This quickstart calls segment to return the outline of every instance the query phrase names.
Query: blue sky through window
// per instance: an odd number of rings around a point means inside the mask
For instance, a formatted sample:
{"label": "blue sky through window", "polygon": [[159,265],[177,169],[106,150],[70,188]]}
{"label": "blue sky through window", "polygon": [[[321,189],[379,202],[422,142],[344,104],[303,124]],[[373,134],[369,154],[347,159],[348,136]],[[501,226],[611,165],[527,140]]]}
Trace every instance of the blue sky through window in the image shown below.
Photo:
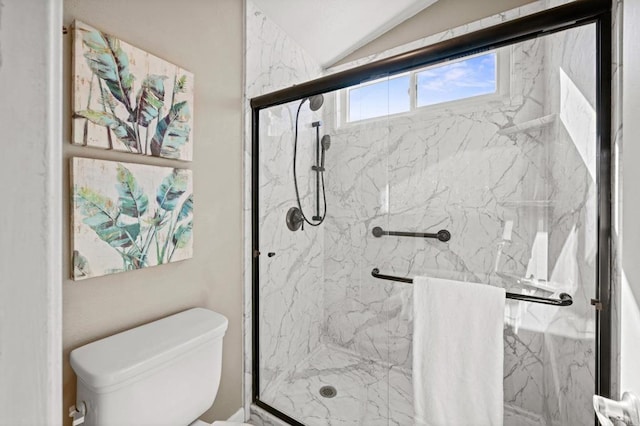
{"label": "blue sky through window", "polygon": [[355,88],[349,91],[349,121],[354,121],[363,120],[368,118],[379,117],[402,112],[406,112],[410,110],[409,86],[410,80],[410,75],[405,75],[374,83]]}
{"label": "blue sky through window", "polygon": [[496,92],[496,52],[478,56],[446,65],[439,66],[417,73],[417,106],[419,107],[452,101]]}

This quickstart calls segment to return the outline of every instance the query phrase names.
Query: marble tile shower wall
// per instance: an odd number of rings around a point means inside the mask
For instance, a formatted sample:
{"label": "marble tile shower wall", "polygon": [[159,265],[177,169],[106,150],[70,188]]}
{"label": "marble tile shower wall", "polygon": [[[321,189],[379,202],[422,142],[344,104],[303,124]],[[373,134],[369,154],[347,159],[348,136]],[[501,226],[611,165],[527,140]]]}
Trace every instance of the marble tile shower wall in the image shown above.
{"label": "marble tile shower wall", "polygon": [[[543,424],[587,424],[590,418],[589,396],[593,391],[593,333],[589,300],[593,293],[593,256],[594,196],[587,143],[593,144],[593,135],[581,134],[584,146],[577,148],[576,138],[566,127],[567,116],[577,118],[583,129],[591,128],[588,111],[579,111],[585,104],[560,98],[563,92],[560,69],[585,92],[593,93],[592,59],[583,53],[592,51],[593,34],[584,29],[524,43],[511,47],[511,87],[509,97],[460,113],[450,110],[390,118],[374,122],[336,126],[327,160],[329,218],[325,230],[324,299],[325,319],[323,340],[350,349],[364,357],[404,368],[411,374],[412,290],[409,285],[376,280],[369,274],[375,266],[387,273],[404,276],[433,275],[513,287],[495,272],[520,277],[533,273],[537,278],[552,280],[575,297],[575,306],[567,310],[508,302],[509,325],[505,330],[505,402]],[[374,226],[403,231],[435,231],[448,228],[453,237],[447,245],[437,241],[390,237],[376,238],[370,233]],[[547,253],[534,247],[541,231],[547,231]],[[541,262],[552,274],[539,276],[532,263]],[[512,227],[511,235],[505,239],[505,227]],[[582,55],[566,55],[565,51],[582,52]]]}
{"label": "marble tile shower wall", "polygon": [[[511,244],[505,250],[499,270],[523,276],[530,256],[530,247],[535,231],[532,227],[530,216],[512,208],[509,203],[533,199],[536,191],[546,193],[546,171],[539,167],[545,155],[545,145],[540,142],[541,131],[502,135],[500,130],[543,116],[544,85],[540,73],[543,53],[543,40],[519,44],[512,52],[512,91],[510,97],[496,100],[489,106],[478,106],[463,114],[450,110],[423,113],[337,127],[328,156],[328,202],[331,208],[330,219],[325,230],[325,277],[326,335],[332,342],[352,349],[369,358],[387,360],[396,365],[411,367],[411,286],[395,283],[387,284],[370,276],[371,269],[377,267],[390,274],[413,276],[429,272],[483,282],[495,268],[496,250],[501,242],[504,224],[508,218],[515,222]],[[453,234],[450,242],[394,237],[376,238],[370,233],[374,226],[403,231],[435,231],[446,228]],[[403,333],[387,333],[387,327],[397,331]]]}
{"label": "marble tile shower wall", "polygon": [[[289,105],[263,111],[261,118],[260,139],[260,247],[263,252],[260,261],[261,307],[260,329],[261,369],[260,381],[262,390],[285,369],[305,358],[320,342],[320,326],[323,317],[321,284],[323,279],[323,229],[307,227],[304,232],[290,232],[285,226],[285,215],[288,209],[296,204],[291,171],[293,142],[292,131],[297,105]],[[322,72],[321,67],[303,49],[251,2],[246,1],[246,106],[245,134],[247,138],[244,164],[246,182],[251,182],[251,111],[248,102],[251,98],[318,77]],[[245,284],[245,348],[251,348],[251,246],[246,247]],[[311,131],[307,123],[318,119],[305,108],[301,116],[301,141],[308,142]],[[250,350],[245,350],[245,387],[251,383],[252,367]],[[300,167],[301,194],[310,194],[307,167]],[[245,216],[250,219],[251,189],[247,184],[245,192]],[[251,239],[251,219],[245,221],[245,237]],[[251,405],[251,391],[249,387],[245,391],[246,409]],[[309,155],[302,153],[298,164],[310,164]],[[311,201],[308,195],[302,200],[306,210],[310,209]],[[268,257],[267,252],[273,252],[276,256]]]}

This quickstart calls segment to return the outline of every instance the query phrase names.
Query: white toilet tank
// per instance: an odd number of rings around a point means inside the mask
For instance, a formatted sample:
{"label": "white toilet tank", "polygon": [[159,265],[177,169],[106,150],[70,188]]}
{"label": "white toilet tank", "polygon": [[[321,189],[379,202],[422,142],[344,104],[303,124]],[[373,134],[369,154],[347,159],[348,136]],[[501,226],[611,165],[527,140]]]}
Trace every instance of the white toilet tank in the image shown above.
{"label": "white toilet tank", "polygon": [[70,356],[71,365],[78,377],[76,402],[85,402],[87,410],[85,421],[86,426],[165,425],[170,426],[187,425],[196,419],[212,405],[218,390],[221,372],[223,338],[229,321],[221,314],[202,308],[194,308],[103,339],[73,350]]}

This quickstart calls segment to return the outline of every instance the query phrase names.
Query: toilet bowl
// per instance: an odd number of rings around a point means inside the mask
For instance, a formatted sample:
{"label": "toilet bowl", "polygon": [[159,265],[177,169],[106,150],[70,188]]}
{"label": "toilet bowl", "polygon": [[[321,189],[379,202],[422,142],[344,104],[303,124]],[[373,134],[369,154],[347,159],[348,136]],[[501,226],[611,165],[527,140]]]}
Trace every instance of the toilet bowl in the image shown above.
{"label": "toilet bowl", "polygon": [[203,308],[195,308],[113,335],[73,350],[70,356],[71,365],[77,376],[76,407],[82,407],[81,412],[72,413],[76,423],[91,426],[139,426],[143,425],[166,426],[239,426],[248,424],[222,421],[216,421],[211,425],[198,419],[213,403],[218,391],[222,365],[222,342],[229,322],[223,315]]}

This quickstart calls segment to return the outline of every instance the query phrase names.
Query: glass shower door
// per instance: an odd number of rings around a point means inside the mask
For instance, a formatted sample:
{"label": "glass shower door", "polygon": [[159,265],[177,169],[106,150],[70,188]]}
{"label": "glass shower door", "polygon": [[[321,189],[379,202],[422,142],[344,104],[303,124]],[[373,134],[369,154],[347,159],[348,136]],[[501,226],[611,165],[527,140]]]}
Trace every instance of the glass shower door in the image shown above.
{"label": "glass shower door", "polygon": [[[507,299],[505,316],[503,388],[505,425],[572,425],[593,423],[591,400],[595,387],[595,310],[589,301],[596,296],[598,215],[596,168],[596,25],[590,24],[417,71],[416,102],[421,105],[410,118],[389,119],[389,230],[421,233],[448,230],[452,237],[447,243],[433,238],[383,236],[377,261],[382,273],[400,277],[425,276],[502,287],[511,292],[557,299],[562,292],[572,296],[574,304],[565,308]],[[416,329],[413,319],[413,299],[408,284],[398,283],[394,293],[405,300],[395,319],[407,340],[390,339],[390,354],[409,354],[404,365],[413,373],[413,356],[429,357],[420,347],[404,351]],[[480,351],[484,348],[467,348],[461,341],[460,350]]]}
{"label": "glass shower door", "polygon": [[415,382],[419,376],[414,369],[415,356],[430,356],[414,347],[415,327],[412,277],[423,276],[500,287],[508,292],[557,299],[562,292],[572,296],[573,305],[560,307],[507,299],[503,332],[504,367],[502,371],[505,425],[571,425],[592,423],[591,396],[595,389],[596,314],[589,301],[596,296],[598,245],[596,102],[596,24],[590,24],[329,93],[261,110],[259,134],[259,185],[258,370],[258,400],[295,425],[414,425]]}
{"label": "glass shower door", "polygon": [[[307,425],[332,425],[345,424],[388,425],[390,420],[389,358],[390,338],[408,339],[404,330],[390,331],[395,310],[402,308],[402,300],[390,297],[394,284],[377,281],[370,274],[379,249],[372,243],[371,225],[386,226],[388,222],[387,175],[388,103],[388,80],[382,79],[363,90],[355,91],[350,99],[342,91],[323,94],[322,106],[317,99],[304,99],[260,111],[260,197],[259,224],[260,238],[259,399],[296,422]],[[411,405],[409,395],[405,393],[403,403]],[[301,208],[304,218],[295,210]],[[296,168],[294,177],[294,150]]]}

